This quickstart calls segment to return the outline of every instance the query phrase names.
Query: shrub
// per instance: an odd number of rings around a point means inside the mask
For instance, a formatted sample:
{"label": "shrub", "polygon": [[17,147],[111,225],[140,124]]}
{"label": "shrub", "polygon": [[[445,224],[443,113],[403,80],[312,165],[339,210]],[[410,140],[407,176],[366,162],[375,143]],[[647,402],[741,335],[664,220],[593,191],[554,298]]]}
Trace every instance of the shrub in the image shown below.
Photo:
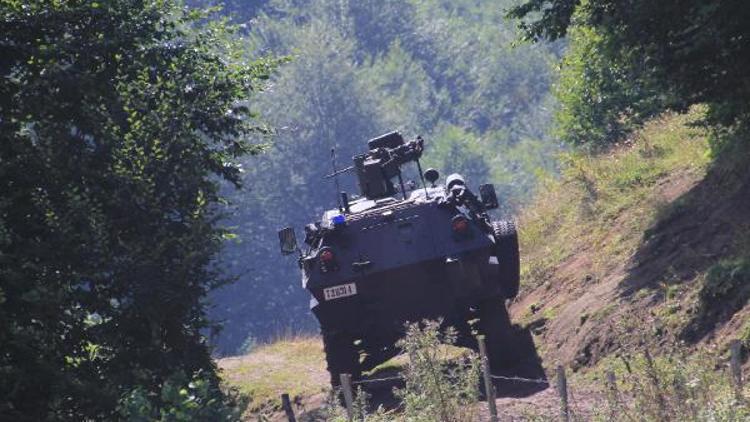
{"label": "shrub", "polygon": [[127,421],[136,422],[201,421],[238,421],[246,405],[246,399],[234,391],[222,392],[211,377],[199,372],[189,378],[182,372],[178,372],[170,377],[162,384],[160,394],[151,393],[145,387],[137,387],[123,396],[117,409],[119,417]]}
{"label": "shrub", "polygon": [[750,258],[746,257],[735,258],[722,260],[708,269],[705,280],[698,293],[698,300],[695,311],[690,322],[683,330],[682,336],[689,340],[694,340],[702,336],[718,322],[727,320],[745,305],[750,297]]}
{"label": "shrub", "polygon": [[[405,338],[399,342],[399,346],[410,359],[403,373],[406,387],[394,390],[395,395],[402,401],[402,410],[397,415],[380,408],[368,413],[368,398],[366,393],[359,388],[354,405],[355,418],[367,422],[381,422],[399,420],[414,422],[467,422],[477,420],[476,404],[479,397],[479,388],[480,362],[478,356],[473,352],[462,355],[456,359],[446,346],[454,345],[457,337],[456,331],[450,327],[441,332],[440,327],[441,321],[426,321],[408,324]],[[346,412],[339,405],[336,392],[331,392],[324,414],[327,421],[337,422],[346,420]]]}
{"label": "shrub", "polygon": [[442,334],[439,329],[440,322],[424,320],[422,324],[408,324],[406,337],[398,344],[410,358],[404,374],[406,384],[405,388],[397,391],[397,396],[403,400],[405,420],[445,421],[473,421],[477,416],[470,405],[476,402],[479,396],[478,385],[480,370],[477,354],[470,353],[456,361],[447,360],[441,344],[453,345],[456,341],[456,331],[449,327]]}

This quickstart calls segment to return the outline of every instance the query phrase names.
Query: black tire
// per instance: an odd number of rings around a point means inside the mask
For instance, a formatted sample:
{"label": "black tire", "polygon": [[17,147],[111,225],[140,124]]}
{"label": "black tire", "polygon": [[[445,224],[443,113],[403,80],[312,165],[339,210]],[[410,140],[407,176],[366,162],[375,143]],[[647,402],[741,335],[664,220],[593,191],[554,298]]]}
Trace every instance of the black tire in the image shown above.
{"label": "black tire", "polygon": [[493,373],[499,373],[499,371],[512,367],[518,363],[520,359],[517,341],[513,328],[511,324],[504,300],[497,298],[485,301],[479,308],[479,321],[478,326],[480,334],[484,335],[490,367]]}
{"label": "black tire", "polygon": [[354,344],[354,339],[349,336],[342,334],[328,334],[324,332],[323,337],[324,351],[326,356],[327,366],[330,375],[330,379],[332,387],[336,388],[340,386],[340,374],[345,373],[351,374],[353,380],[361,378],[361,372],[359,360],[360,356],[357,348]]}
{"label": "black tire", "polygon": [[518,238],[514,222],[510,220],[502,220],[492,223],[495,246],[494,254],[498,261],[500,269],[499,274],[499,280],[502,291],[505,298],[511,299],[516,297],[519,291],[520,285],[520,258]]}

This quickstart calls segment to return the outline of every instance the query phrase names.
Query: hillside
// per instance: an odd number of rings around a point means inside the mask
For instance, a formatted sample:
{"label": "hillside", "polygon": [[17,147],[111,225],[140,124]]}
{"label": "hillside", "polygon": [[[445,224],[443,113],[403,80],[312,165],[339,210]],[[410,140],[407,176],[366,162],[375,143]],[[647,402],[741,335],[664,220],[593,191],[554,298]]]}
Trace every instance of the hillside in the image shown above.
{"label": "hillside", "polygon": [[748,335],[743,331],[748,311],[744,306],[748,297],[750,234],[747,218],[750,201],[749,177],[740,166],[748,154],[747,150],[726,151],[711,163],[707,133],[694,125],[702,116],[702,110],[696,108],[686,115],[667,115],[653,121],[609,155],[602,157],[572,156],[561,180],[553,181],[520,218],[524,264],[524,292],[510,307],[515,321],[533,328],[540,353],[546,361],[560,361],[575,369],[594,365],[612,352],[625,353],[647,347],[663,352],[674,350],[680,343],[691,349],[712,343],[724,349],[729,338]]}
{"label": "hillside", "polygon": [[[750,337],[746,303],[750,293],[750,226],[747,221],[750,198],[749,178],[737,164],[747,160],[748,151],[737,147],[713,158],[709,152],[709,133],[694,124],[702,118],[704,110],[696,108],[685,114],[668,114],[654,120],[609,154],[593,157],[577,153],[563,157],[565,168],[561,178],[547,181],[534,202],[519,217],[523,263],[523,290],[510,307],[513,320],[524,330],[530,330],[547,373],[559,363],[578,373],[573,379],[579,393],[587,390],[601,369],[611,367],[615,356],[633,356],[647,347],[656,355],[666,356],[682,349],[689,355],[711,345],[724,354],[729,339]],[[325,401],[326,376],[320,341],[308,338],[262,346],[246,356],[220,360],[227,381],[254,396],[252,409],[272,408],[280,393],[288,391],[307,412]],[[504,410],[527,406],[555,409],[550,390],[529,393],[524,399],[501,398]]]}

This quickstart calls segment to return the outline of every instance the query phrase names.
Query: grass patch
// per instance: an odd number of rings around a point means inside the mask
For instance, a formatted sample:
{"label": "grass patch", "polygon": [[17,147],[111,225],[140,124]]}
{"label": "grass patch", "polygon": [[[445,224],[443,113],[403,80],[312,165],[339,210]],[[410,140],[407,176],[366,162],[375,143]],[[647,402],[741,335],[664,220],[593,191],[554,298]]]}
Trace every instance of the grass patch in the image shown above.
{"label": "grass patch", "polygon": [[617,303],[610,303],[596,310],[590,318],[591,320],[596,321],[604,319],[614,312],[617,309],[618,305]]}
{"label": "grass patch", "polygon": [[[248,396],[250,400],[247,411],[251,414],[263,414],[280,410],[279,396],[283,393],[288,393],[293,400],[297,397],[308,397],[321,393],[328,394],[330,389],[329,376],[327,371],[322,342],[318,336],[294,336],[276,340],[272,343],[256,346],[253,351],[245,355],[220,360],[219,365],[222,369],[222,378],[228,386],[236,388],[239,392]],[[406,355],[402,354],[376,367],[365,375],[374,378],[393,375],[408,370],[409,360]],[[442,364],[461,361],[471,355],[470,350],[447,344],[440,344],[436,346],[435,356]]]}
{"label": "grass patch", "polygon": [[522,283],[527,289],[541,285],[554,268],[573,254],[590,249],[597,250],[593,271],[595,280],[612,265],[628,258],[643,239],[643,234],[652,223],[664,205],[659,183],[672,175],[688,173],[698,178],[704,175],[711,159],[707,132],[695,124],[703,118],[705,110],[697,106],[685,114],[668,114],[651,122],[633,136],[632,141],[614,148],[611,152],[594,156],[576,152],[563,154],[562,178],[545,180],[534,202],[527,207],[520,217],[520,239],[523,250]]}
{"label": "grass patch", "polygon": [[723,260],[713,266],[708,270],[706,280],[700,291],[699,296],[701,303],[704,308],[709,306],[714,303],[721,302],[725,306],[742,306],[747,299],[750,292],[750,258],[745,257]]}
{"label": "grass patch", "polygon": [[278,407],[281,393],[289,393],[290,397],[307,396],[322,392],[328,385],[328,377],[322,343],[318,337],[307,337],[299,336],[256,347],[249,355],[223,359],[219,363],[224,381],[250,397],[249,412],[257,412],[265,409]]}
{"label": "grass patch", "polygon": [[[363,375],[374,378],[381,376],[389,376],[400,372],[406,369],[408,365],[408,356],[404,354],[400,354],[377,366]],[[438,354],[440,357],[441,361],[456,361],[464,358],[471,353],[469,349],[459,347],[448,344],[440,344],[438,347]]]}

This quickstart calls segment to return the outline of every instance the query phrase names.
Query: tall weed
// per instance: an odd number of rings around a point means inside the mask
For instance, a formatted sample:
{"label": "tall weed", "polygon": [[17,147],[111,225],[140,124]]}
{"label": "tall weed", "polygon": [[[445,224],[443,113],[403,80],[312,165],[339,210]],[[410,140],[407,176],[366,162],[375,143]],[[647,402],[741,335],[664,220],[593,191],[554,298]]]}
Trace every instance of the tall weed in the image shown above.
{"label": "tall weed", "polygon": [[636,421],[729,421],[749,420],[750,412],[745,390],[739,399],[736,395],[728,372],[717,360],[715,351],[702,351],[689,356],[682,354],[654,359],[647,351],[636,357],[622,358],[612,366],[617,380],[615,385],[604,387],[607,404],[601,408],[605,409],[595,420]]}
{"label": "tall weed", "polygon": [[[399,346],[409,359],[402,374],[405,382],[404,388],[394,388],[395,396],[403,403],[398,411],[386,411],[382,407],[368,413],[368,396],[362,389],[358,389],[353,409],[356,419],[368,422],[381,422],[398,420],[414,422],[472,422],[478,419],[477,406],[479,390],[480,360],[473,351],[453,360],[444,345],[455,345],[457,335],[455,330],[450,328],[440,331],[441,321],[425,321],[408,325],[405,338],[399,342]],[[327,403],[325,415],[327,422],[346,422],[346,413],[339,403],[338,394],[331,394]]]}

